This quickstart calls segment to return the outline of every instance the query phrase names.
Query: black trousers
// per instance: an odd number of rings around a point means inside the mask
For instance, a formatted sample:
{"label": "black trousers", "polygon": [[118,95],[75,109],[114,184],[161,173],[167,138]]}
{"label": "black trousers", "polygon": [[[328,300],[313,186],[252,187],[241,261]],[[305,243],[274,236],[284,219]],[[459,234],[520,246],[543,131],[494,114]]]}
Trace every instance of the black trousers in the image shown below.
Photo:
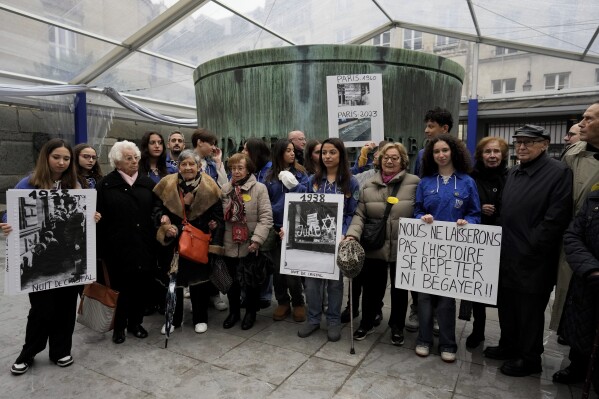
{"label": "black trousers", "polygon": [[408,303],[408,291],[395,288],[395,280],[396,262],[389,263],[383,260],[371,259],[367,258],[364,263],[364,266],[361,272],[363,288],[362,306],[363,310],[360,326],[365,329],[369,329],[373,327],[375,318],[380,309],[380,305],[383,300],[385,294],[387,283],[387,276],[390,275],[392,281],[391,294],[391,313],[389,318],[388,325],[403,330],[405,324],[405,320]]}
{"label": "black trousers", "polygon": [[72,336],[75,324],[79,286],[70,286],[51,290],[29,293],[30,307],[26,329],[25,343],[21,352],[15,363],[21,363],[33,359],[37,354],[45,349],[47,341],[49,345],[49,358],[55,362],[63,357],[70,355],[72,344]]}
{"label": "black trousers", "polygon": [[[211,295],[211,284],[205,283],[189,285],[191,305],[192,303],[192,315],[193,325],[200,323],[207,323],[208,317],[208,313],[209,299]],[[175,311],[173,317],[173,326],[177,327],[181,326],[183,319],[184,304],[183,287],[179,287],[175,289],[176,301]]]}
{"label": "black trousers", "polygon": [[143,323],[144,311],[147,297],[146,292],[152,285],[152,279],[150,273],[142,270],[124,272],[118,269],[120,265],[107,264],[111,287],[119,293],[115,315],[114,330],[123,330],[128,327],[134,327]]}
{"label": "black trousers", "polygon": [[508,351],[515,353],[517,358],[521,358],[526,362],[541,365],[541,356],[544,350],[543,344],[544,322],[544,313],[550,297],[550,292],[539,294],[524,293],[500,287],[498,294],[498,313],[501,331],[501,335],[499,345]]}
{"label": "black trousers", "polygon": [[291,303],[294,307],[306,304],[304,302],[302,282],[300,276],[294,276],[280,273],[281,243],[281,239],[277,238],[275,240],[275,246],[271,252],[274,266],[273,283],[275,293],[275,297],[279,305],[288,305]]}
{"label": "black trousers", "polygon": [[[229,313],[239,314],[241,306],[241,289],[237,275],[238,275],[237,270],[239,266],[239,258],[223,257],[224,261],[227,266],[229,274],[233,277],[233,282],[227,294],[229,302]],[[261,289],[261,287],[245,287],[245,292],[246,312],[253,313],[258,312]]]}

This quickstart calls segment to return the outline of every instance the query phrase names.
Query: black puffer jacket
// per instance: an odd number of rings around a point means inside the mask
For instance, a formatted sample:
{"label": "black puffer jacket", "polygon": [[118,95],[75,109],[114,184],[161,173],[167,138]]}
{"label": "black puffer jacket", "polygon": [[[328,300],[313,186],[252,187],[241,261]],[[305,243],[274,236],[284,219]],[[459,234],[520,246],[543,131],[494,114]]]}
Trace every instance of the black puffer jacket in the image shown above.
{"label": "black puffer jacket", "polygon": [[564,334],[574,349],[581,353],[591,353],[595,330],[598,322],[599,304],[599,289],[589,285],[589,275],[594,272],[599,272],[599,189],[589,194],[581,209],[564,235],[564,246],[567,260],[573,272],[565,308]]}

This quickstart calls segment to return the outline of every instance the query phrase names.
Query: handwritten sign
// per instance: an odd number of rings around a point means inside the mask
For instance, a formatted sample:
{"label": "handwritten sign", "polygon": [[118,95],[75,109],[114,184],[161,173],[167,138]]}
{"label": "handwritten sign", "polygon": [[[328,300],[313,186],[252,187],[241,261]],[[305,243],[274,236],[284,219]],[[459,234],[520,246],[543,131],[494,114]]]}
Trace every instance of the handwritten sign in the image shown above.
{"label": "handwritten sign", "polygon": [[458,226],[454,223],[436,221],[429,225],[417,219],[401,218],[399,225],[398,248],[396,276],[396,287],[398,288],[495,305],[496,304],[502,230],[500,226],[474,225]]}
{"label": "handwritten sign", "polygon": [[346,147],[360,147],[371,141],[378,142],[384,139],[382,74],[357,74],[355,75],[343,75],[327,76],[327,101],[329,132],[329,137],[338,137],[344,142]]}

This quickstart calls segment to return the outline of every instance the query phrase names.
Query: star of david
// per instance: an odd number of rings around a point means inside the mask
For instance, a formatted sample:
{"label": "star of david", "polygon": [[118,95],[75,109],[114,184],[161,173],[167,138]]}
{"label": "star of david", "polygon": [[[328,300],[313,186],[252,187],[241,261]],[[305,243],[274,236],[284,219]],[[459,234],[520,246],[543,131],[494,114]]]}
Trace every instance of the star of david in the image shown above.
{"label": "star of david", "polygon": [[332,216],[328,215],[326,217],[322,219],[323,229],[326,233],[330,233],[334,230],[336,229],[335,222],[335,217],[330,217]]}

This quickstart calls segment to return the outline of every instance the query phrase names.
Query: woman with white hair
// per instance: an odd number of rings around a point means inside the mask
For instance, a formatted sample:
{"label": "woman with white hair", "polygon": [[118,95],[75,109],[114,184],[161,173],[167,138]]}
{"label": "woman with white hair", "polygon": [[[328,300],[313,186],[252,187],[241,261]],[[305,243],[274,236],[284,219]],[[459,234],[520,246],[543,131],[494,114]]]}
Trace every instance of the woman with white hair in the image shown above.
{"label": "woman with white hair", "polygon": [[97,188],[97,210],[103,215],[97,230],[99,256],[107,266],[111,287],[119,292],[112,340],[118,345],[125,341],[125,329],[138,338],[146,338],[149,333],[142,327],[144,307],[143,293],[151,278],[151,265],[156,265],[155,252],[155,228],[151,217],[155,197],[152,191],[155,184],[148,176],[138,174],[140,151],[134,143],[127,141],[122,141],[114,144],[108,155],[110,163],[114,170],[103,178]]}

